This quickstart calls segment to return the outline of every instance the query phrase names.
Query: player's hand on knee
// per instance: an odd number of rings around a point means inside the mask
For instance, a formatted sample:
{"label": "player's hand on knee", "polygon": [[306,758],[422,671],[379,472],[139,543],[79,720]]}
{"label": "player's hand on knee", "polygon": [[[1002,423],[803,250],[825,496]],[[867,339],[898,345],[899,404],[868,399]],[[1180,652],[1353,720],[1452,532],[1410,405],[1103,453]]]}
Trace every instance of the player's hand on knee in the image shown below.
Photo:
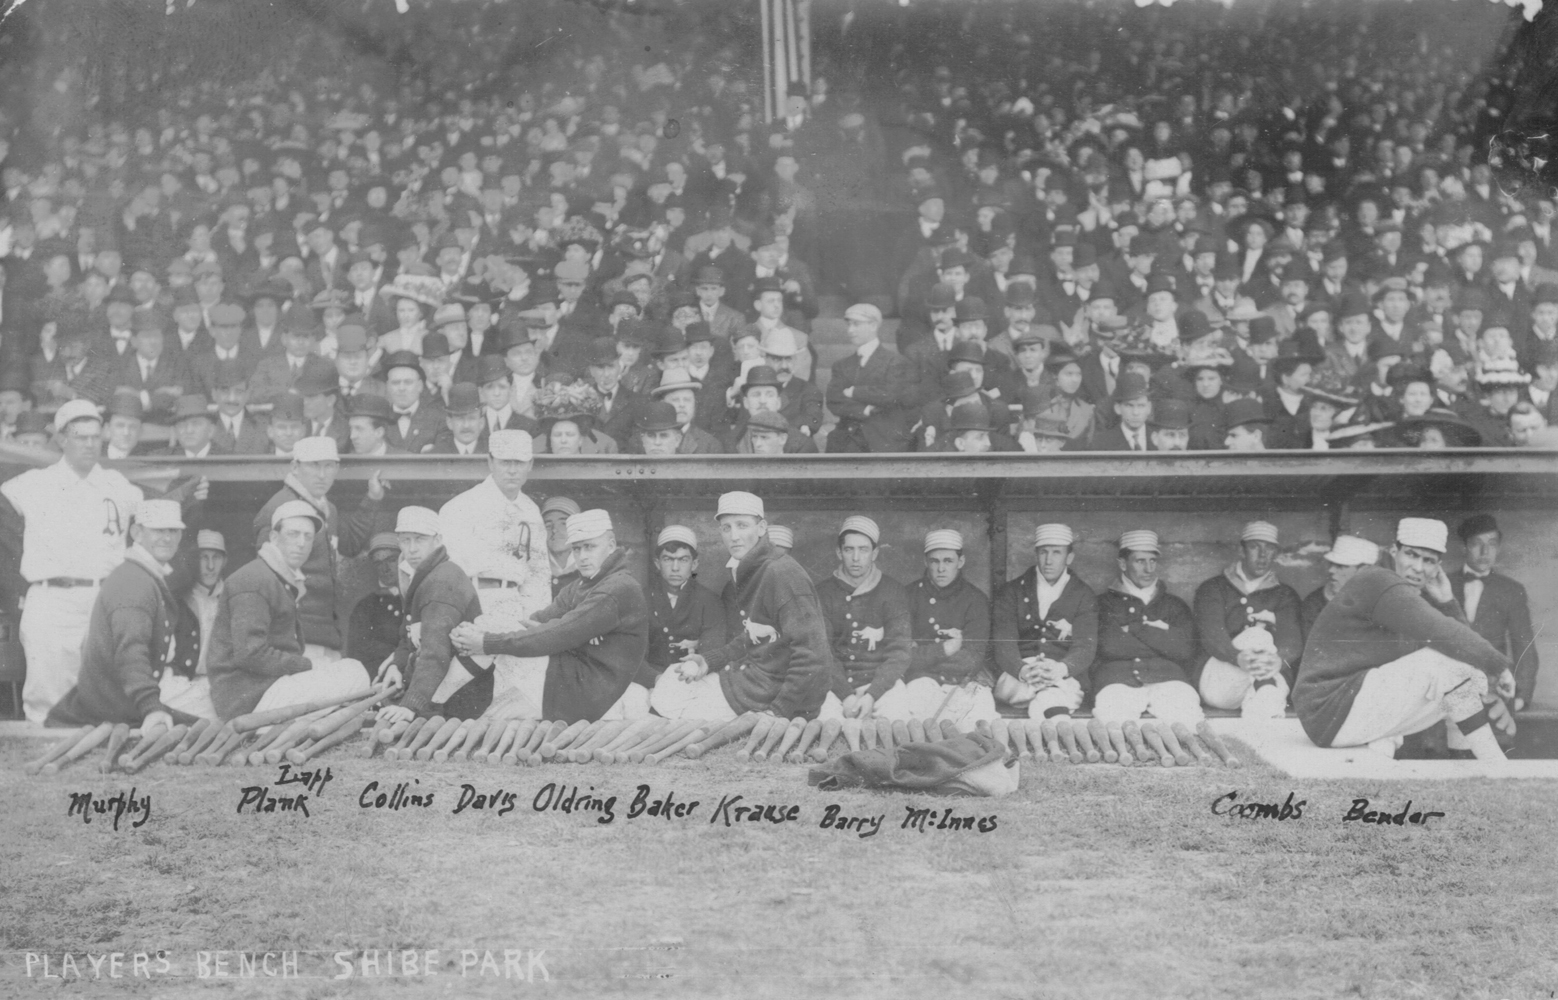
{"label": "player's hand on knee", "polygon": [[686,682],[698,681],[710,671],[706,659],[699,654],[691,653],[676,665],[677,677]]}

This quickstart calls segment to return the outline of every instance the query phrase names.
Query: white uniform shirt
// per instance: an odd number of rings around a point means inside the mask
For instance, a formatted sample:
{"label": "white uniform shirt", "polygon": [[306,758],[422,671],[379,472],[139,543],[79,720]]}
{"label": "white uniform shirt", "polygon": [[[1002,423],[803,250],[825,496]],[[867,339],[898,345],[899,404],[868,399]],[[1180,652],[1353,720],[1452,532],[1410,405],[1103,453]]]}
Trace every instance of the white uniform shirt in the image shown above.
{"label": "white uniform shirt", "polygon": [[492,578],[519,583],[521,609],[528,616],[552,603],[550,561],[544,522],[535,502],[522,492],[514,501],[507,500],[490,476],[476,486],[450,499],[440,511],[440,530],[449,558],[473,578]]}
{"label": "white uniform shirt", "polygon": [[30,583],[61,577],[101,581],[125,559],[128,527],[133,510],[144,494],[119,472],[96,465],[86,477],[78,476],[63,459],[48,467],[30,470],[0,485],[0,491],[24,519],[23,550],[20,565],[21,575]]}

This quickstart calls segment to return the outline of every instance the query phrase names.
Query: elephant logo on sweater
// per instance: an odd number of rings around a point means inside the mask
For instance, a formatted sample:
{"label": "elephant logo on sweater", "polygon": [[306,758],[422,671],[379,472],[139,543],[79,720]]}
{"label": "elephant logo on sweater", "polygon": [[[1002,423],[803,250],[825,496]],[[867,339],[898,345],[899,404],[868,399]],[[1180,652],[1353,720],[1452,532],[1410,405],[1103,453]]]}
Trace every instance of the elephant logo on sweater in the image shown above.
{"label": "elephant logo on sweater", "polygon": [[779,634],[775,628],[771,626],[755,622],[748,618],[743,620],[745,632],[750,645],[761,645],[770,641],[775,641],[779,638]]}
{"label": "elephant logo on sweater", "polygon": [[866,641],[868,652],[874,652],[878,643],[884,638],[885,632],[884,627],[867,627],[863,626],[853,630],[852,639],[857,642]]}

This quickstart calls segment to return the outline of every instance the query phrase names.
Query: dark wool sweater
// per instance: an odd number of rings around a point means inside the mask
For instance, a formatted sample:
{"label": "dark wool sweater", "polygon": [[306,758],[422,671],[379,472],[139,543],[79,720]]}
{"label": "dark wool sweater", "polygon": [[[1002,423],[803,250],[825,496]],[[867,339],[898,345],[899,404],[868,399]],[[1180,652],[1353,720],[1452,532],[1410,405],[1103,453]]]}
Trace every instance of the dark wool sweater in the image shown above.
{"label": "dark wool sweater", "polygon": [[1087,684],[1086,677],[1096,658],[1098,650],[1098,598],[1090,587],[1073,574],[1045,615],[1040,616],[1037,592],[1038,570],[1033,566],[1018,578],[1005,584],[997,591],[992,614],[992,634],[995,664],[999,670],[1017,678],[1025,657],[1042,656],[1066,664],[1070,675]]}
{"label": "dark wool sweater", "polygon": [[[305,591],[299,610],[305,641],[337,650],[343,647],[345,638],[338,615],[337,600],[341,558],[358,555],[368,543],[377,525],[380,503],[365,496],[358,510],[342,517],[334,504],[327,499],[322,514],[327,526],[316,534],[312,550],[303,568]],[[290,486],[284,485],[258,512],[253,523],[257,547],[270,538],[270,520],[274,510],[284,503],[305,498]],[[377,664],[366,666],[373,671]]]}
{"label": "dark wool sweater", "polygon": [[606,561],[595,578],[576,580],[556,596],[552,604],[531,616],[538,625],[515,633],[486,635],[485,652],[523,657],[549,656],[542,706],[543,718],[559,721],[598,720],[624,693],[643,661],[648,647],[649,616],[643,589],[630,571],[624,551],[619,548]]}
{"label": "dark wool sweater", "polygon": [[[1188,606],[1159,583],[1151,603],[1144,606],[1140,599],[1113,588],[1098,597],[1099,617],[1098,655],[1092,670],[1093,689],[1097,691],[1110,684],[1119,683],[1137,687],[1150,683],[1173,681],[1188,682],[1197,657],[1194,619]],[[1147,620],[1168,624],[1166,629],[1148,625]]]}
{"label": "dark wool sweater", "polygon": [[[1209,658],[1215,658],[1237,666],[1238,654],[1231,640],[1249,625],[1259,624],[1272,634],[1283,665],[1282,671],[1290,686],[1295,678],[1297,665],[1303,649],[1303,633],[1300,618],[1300,600],[1295,590],[1285,584],[1275,583],[1245,596],[1229,579],[1224,572],[1202,583],[1196,590],[1193,603],[1200,651],[1196,665],[1195,680],[1199,681],[1200,672]],[[1268,610],[1275,615],[1275,623],[1257,623],[1253,615]]]}
{"label": "dark wool sweater", "polygon": [[703,653],[711,671],[718,673],[724,697],[736,712],[769,711],[786,718],[815,716],[832,684],[833,670],[827,632],[817,594],[809,575],[792,557],[780,553],[764,538],[737,565],[730,609],[733,613],[731,638],[724,647]]}
{"label": "dark wool sweater", "polygon": [[1317,746],[1329,746],[1346,719],[1367,671],[1427,647],[1482,670],[1493,679],[1511,666],[1510,660],[1467,625],[1458,601],[1437,605],[1395,573],[1381,567],[1364,567],[1348,581],[1322,611],[1308,637],[1292,701],[1307,734]]}
{"label": "dark wool sweater", "polygon": [[93,606],[82,650],[81,670],[76,684],[48,714],[49,725],[82,725],[106,722],[135,724],[154,711],[169,711],[177,722],[191,723],[194,717],[168,709],[160,700],[159,679],[174,652],[175,628],[172,597],[163,580],[135,560],[126,559],[105,578]]}
{"label": "dark wool sweater", "polygon": [[[402,637],[395,659],[402,672],[404,691],[397,703],[421,715],[429,715],[433,708],[432,697],[447,674],[455,652],[449,634],[459,623],[473,621],[482,612],[479,599],[468,575],[448,558],[446,550],[441,547],[430,554],[418,568],[405,592],[402,603]],[[418,646],[410,641],[409,625],[421,625]],[[470,682],[452,697],[452,702],[469,687],[480,684],[480,678]],[[478,716],[488,706],[484,704],[477,711]],[[486,701],[490,704],[490,688]]]}
{"label": "dark wool sweater", "polygon": [[698,641],[696,652],[702,653],[724,646],[728,640],[725,624],[725,611],[718,596],[692,578],[679,590],[676,605],[672,607],[665,583],[657,578],[651,582],[649,596],[650,625],[649,646],[646,662],[648,669],[641,672],[639,682],[651,687],[656,678],[670,663],[680,661],[685,655],[680,647],[673,648],[671,644],[689,640]]}
{"label": "dark wool sweater", "polygon": [[252,711],[270,685],[279,677],[311,670],[311,662],[303,655],[304,639],[299,615],[296,589],[282,579],[263,558],[256,558],[227,577],[213,627],[207,667],[213,704],[221,718],[228,719]]}
{"label": "dark wool sweater", "polygon": [[[853,595],[854,586],[831,576],[816,587],[827,626],[830,646],[836,670],[833,691],[841,699],[862,686],[868,686],[868,694],[878,699],[903,677],[909,666],[912,644],[908,596],[902,584],[883,574],[875,587],[863,594]],[[882,634],[874,642],[861,634],[861,629],[878,629]]]}
{"label": "dark wool sweater", "polygon": [[1321,612],[1329,602],[1325,593],[1326,585],[1321,585],[1304,598],[1300,606],[1300,621],[1302,630],[1306,640]]}
{"label": "dark wool sweater", "polygon": [[[960,574],[949,587],[940,588],[926,575],[906,588],[910,604],[911,632],[913,647],[910,666],[903,679],[908,682],[925,676],[944,684],[960,684],[973,681],[985,686],[992,685],[988,669],[990,626],[990,605],[985,593]],[[962,645],[958,652],[949,657],[944,651],[944,639],[937,634],[937,629],[959,629],[962,633]]]}

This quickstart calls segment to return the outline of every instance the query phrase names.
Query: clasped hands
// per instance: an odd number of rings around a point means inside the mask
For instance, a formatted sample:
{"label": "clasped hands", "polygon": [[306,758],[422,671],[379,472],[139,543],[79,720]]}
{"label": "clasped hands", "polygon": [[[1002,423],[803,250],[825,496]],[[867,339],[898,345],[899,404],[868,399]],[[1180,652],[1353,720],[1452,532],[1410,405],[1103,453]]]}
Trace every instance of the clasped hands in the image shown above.
{"label": "clasped hands", "polygon": [[1262,680],[1276,676],[1280,672],[1282,665],[1281,657],[1274,651],[1242,651],[1238,654],[1237,665],[1252,676],[1254,680]]}
{"label": "clasped hands", "polygon": [[1041,656],[1031,656],[1024,659],[1018,676],[1021,681],[1032,687],[1039,688],[1053,686],[1069,676],[1069,668],[1062,662]]}

